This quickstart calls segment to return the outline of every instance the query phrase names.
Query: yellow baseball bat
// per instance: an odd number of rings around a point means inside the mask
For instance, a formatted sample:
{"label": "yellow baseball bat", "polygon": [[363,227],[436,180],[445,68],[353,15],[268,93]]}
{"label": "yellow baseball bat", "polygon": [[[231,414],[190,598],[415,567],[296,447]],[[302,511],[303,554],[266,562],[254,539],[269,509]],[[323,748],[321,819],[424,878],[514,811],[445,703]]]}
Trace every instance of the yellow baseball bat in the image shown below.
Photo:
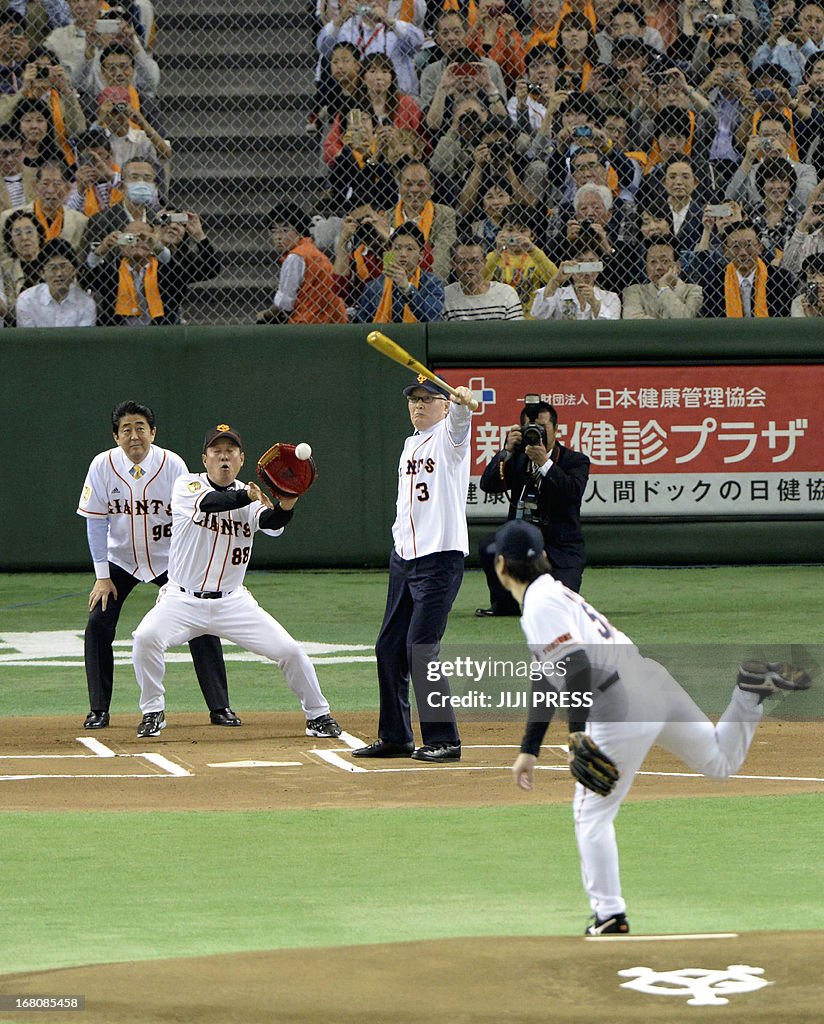
{"label": "yellow baseball bat", "polygon": [[[404,349],[380,331],[371,331],[367,337],[367,342],[378,351],[394,361],[431,381],[448,392],[451,396],[457,396],[457,390],[413,357]],[[473,398],[468,407],[473,411],[478,409],[479,403]]]}

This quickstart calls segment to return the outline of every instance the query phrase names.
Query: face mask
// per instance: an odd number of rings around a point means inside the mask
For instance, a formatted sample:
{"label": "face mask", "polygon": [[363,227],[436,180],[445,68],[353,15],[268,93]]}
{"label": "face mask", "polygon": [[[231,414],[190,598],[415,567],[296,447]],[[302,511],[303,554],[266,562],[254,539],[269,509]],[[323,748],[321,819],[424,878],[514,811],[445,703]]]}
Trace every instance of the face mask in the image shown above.
{"label": "face mask", "polygon": [[126,185],[126,195],[130,203],[134,205],[145,206],[155,203],[157,198],[157,193],[156,186],[150,183],[144,182],[131,182]]}

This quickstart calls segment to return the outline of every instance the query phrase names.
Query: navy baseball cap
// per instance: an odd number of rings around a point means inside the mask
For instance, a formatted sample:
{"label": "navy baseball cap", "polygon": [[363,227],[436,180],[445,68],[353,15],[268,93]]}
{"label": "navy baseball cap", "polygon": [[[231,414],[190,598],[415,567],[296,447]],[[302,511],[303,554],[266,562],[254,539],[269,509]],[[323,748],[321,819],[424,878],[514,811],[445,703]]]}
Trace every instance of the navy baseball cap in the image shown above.
{"label": "navy baseball cap", "polygon": [[415,390],[423,390],[443,398],[449,399],[449,394],[445,390],[428,379],[419,373],[415,383],[404,388],[403,393],[406,398],[410,398]]}
{"label": "navy baseball cap", "polygon": [[203,447],[203,453],[219,439],[228,439],[236,443],[243,452],[243,444],[239,433],[226,423],[221,423],[207,430],[204,440]]}
{"label": "navy baseball cap", "polygon": [[530,561],[538,557],[544,549],[545,543],[542,533],[534,524],[521,520],[510,520],[496,531],[494,543],[490,548],[490,552],[496,555],[503,555],[505,559],[515,561]]}

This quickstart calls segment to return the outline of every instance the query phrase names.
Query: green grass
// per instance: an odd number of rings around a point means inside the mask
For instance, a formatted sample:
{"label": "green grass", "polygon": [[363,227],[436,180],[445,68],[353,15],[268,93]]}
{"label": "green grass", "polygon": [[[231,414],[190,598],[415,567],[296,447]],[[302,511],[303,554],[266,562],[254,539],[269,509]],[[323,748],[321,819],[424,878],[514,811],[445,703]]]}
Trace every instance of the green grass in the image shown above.
{"label": "green grass", "polygon": [[[595,569],[585,574],[584,596],[639,644],[818,643],[824,614],[824,569],[814,566],[738,567],[678,569]],[[276,573],[251,571],[247,578],[252,594],[300,640],[364,645],[363,655],[370,655],[381,622],[386,590],[385,572],[305,571]],[[3,631],[72,630],[82,633],[87,615],[88,574],[21,574],[0,576],[0,637]],[[86,706],[83,665],[67,668],[0,668],[0,715],[76,714]],[[476,620],[473,609],[488,602],[485,580],[480,570],[467,571],[444,638],[445,644],[508,643],[524,647],[518,619]],[[229,668],[232,700],[245,710],[292,709],[295,703],[277,670],[256,664],[232,663]],[[377,692],[374,664],[319,665],[320,682],[337,712],[375,708]],[[169,708],[198,711],[203,705],[189,663],[168,666]],[[125,640],[155,600],[155,587],[141,585],[127,601],[117,636]],[[134,712],[137,692],[132,670],[126,664],[117,669],[113,712]]]}
{"label": "green grass", "polygon": [[[0,820],[5,833],[3,919],[0,953],[4,973],[80,964],[292,947],[398,941],[424,937],[578,934],[589,912],[580,885],[569,808],[524,800],[522,806],[453,810],[326,810],[307,813],[5,814]],[[820,841],[821,796],[777,798],[680,800],[626,805],[617,820],[625,891],[636,930],[649,932],[824,928],[824,860],[812,855]],[[698,843],[708,862],[705,870],[693,870]]]}

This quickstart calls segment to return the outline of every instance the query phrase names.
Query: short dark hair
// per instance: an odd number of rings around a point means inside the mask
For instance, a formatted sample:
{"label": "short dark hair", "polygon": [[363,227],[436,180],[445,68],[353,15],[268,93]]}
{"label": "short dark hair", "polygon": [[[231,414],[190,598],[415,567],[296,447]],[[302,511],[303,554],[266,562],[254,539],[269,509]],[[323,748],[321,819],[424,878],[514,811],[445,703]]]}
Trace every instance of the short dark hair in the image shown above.
{"label": "short dark hair", "polygon": [[750,220],[742,219],[741,221],[730,224],[723,233],[719,232],[722,242],[726,243],[727,240],[733,233],[744,230],[752,231],[758,236],[757,228]]}
{"label": "short dark hair", "polygon": [[305,236],[309,234],[311,227],[311,219],[304,209],[295,203],[283,202],[275,205],[270,211],[267,218],[267,225],[270,230],[277,224],[285,225],[293,228],[298,235]]}
{"label": "short dark hair", "polygon": [[147,406],[131,400],[129,400],[116,405],[111,414],[112,431],[115,435],[118,433],[120,421],[124,416],[131,415],[135,415],[142,416],[147,422],[151,429],[155,429],[156,423],[155,416],[152,410]]}
{"label": "short dark hair", "polygon": [[129,48],[120,44],[113,44],[106,47],[101,51],[99,59],[101,66],[108,57],[114,55],[127,56],[134,66],[135,62],[135,56]]}
{"label": "short dark hair", "polygon": [[335,44],[332,48],[331,53],[333,53],[337,50],[343,49],[349,51],[357,60],[359,64],[361,61],[361,55],[359,50],[354,43],[346,41],[342,41]]}
{"label": "short dark hair", "polygon": [[824,274],[824,252],[819,252],[810,255],[805,258],[802,265],[801,270],[802,275],[806,278],[811,274]]}
{"label": "short dark hair", "polygon": [[423,233],[418,225],[411,221],[406,221],[394,229],[390,235],[388,244],[391,245],[397,237],[404,236],[412,238],[421,250],[425,247],[426,241]]}
{"label": "short dark hair", "polygon": [[32,222],[39,236],[39,244],[41,249],[45,242],[45,233],[43,228],[39,221],[35,216],[33,212],[21,209],[15,209],[9,216],[4,225],[3,230],[3,239],[7,251],[14,259],[14,250],[12,244],[12,231],[15,224],[22,219],[27,219]]}
{"label": "short dark hair", "polygon": [[689,137],[692,131],[692,123],[690,117],[690,112],[680,107],[665,106],[655,115],[653,133],[655,138],[664,135]]}
{"label": "short dark hair", "polygon": [[758,166],[755,175],[755,184],[757,192],[762,193],[765,184],[768,179],[785,181],[795,186],[797,182],[797,177],[792,164],[782,158],[765,160]]}
{"label": "short dark hair", "polygon": [[69,261],[76,270],[78,266],[78,259],[77,254],[70,242],[60,237],[47,240],[40,251],[39,260],[41,274],[46,263],[51,259],[57,257],[62,257]]}
{"label": "short dark hair", "polygon": [[551,567],[545,553],[541,552],[535,558],[528,560],[508,560],[504,558],[506,572],[519,583],[531,583],[542,575],[551,574]]}
{"label": "short dark hair", "polygon": [[43,172],[48,169],[54,169],[58,170],[63,180],[68,181],[72,181],[72,173],[66,164],[62,161],[50,159],[38,166],[35,172],[35,179],[38,183],[42,180]]}
{"label": "short dark hair", "polygon": [[792,122],[786,116],[781,113],[766,113],[759,119],[756,132],[763,126],[764,122],[768,122],[772,121],[780,123],[786,133],[791,134],[792,130]]}
{"label": "short dark hair", "polygon": [[610,21],[616,14],[632,14],[640,24],[643,22],[643,14],[637,5],[625,2],[619,2],[615,7],[610,14]]}
{"label": "short dark hair", "polygon": [[[550,415],[550,420],[553,428],[557,428],[558,418],[557,411],[553,405],[545,401],[538,401],[540,402],[530,404],[530,408],[536,410],[536,414],[547,411]],[[525,425],[526,421],[527,412],[526,407],[521,411],[520,420],[521,425]]]}
{"label": "short dark hair", "polygon": [[677,250],[672,237],[662,236],[653,236],[645,241],[645,257],[651,248],[658,246],[665,246],[671,249],[676,257],[678,255]]}
{"label": "short dark hair", "polygon": [[695,177],[695,169],[691,159],[685,154],[675,154],[664,164],[663,171],[665,176],[670,167],[676,164],[687,164]]}
{"label": "short dark hair", "polygon": [[29,64],[47,57],[51,66],[53,66],[61,63],[55,53],[44,46],[38,46],[31,49],[25,58],[24,63]]}
{"label": "short dark hair", "polygon": [[458,10],[452,10],[448,11],[442,10],[437,16],[435,24],[437,32],[440,27],[440,24],[443,19],[448,16],[454,16],[459,18],[465,30],[468,28],[467,16]]}
{"label": "short dark hair", "polygon": [[555,49],[547,44],[541,44],[535,46],[528,50],[525,56],[525,64],[526,68],[530,67],[532,63],[548,58],[557,64],[558,62],[558,57]]}

